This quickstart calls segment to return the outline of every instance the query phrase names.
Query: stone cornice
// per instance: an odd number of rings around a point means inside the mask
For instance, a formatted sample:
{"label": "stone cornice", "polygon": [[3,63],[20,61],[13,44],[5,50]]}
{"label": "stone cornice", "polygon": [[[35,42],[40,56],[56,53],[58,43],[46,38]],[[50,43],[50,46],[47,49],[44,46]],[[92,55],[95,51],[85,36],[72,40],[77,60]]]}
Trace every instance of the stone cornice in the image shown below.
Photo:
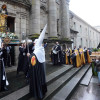
{"label": "stone cornice", "polygon": [[31,7],[31,3],[27,0],[10,0],[10,1],[18,3],[28,7]]}
{"label": "stone cornice", "polygon": [[47,3],[47,0],[39,0],[43,3]]}

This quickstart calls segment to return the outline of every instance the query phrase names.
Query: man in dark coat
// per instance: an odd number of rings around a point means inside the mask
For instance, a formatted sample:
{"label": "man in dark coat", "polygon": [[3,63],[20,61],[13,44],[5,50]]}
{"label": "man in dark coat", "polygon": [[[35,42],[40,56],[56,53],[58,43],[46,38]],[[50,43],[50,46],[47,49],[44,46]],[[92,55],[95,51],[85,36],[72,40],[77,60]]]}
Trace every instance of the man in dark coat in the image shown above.
{"label": "man in dark coat", "polygon": [[61,47],[58,42],[56,42],[56,44],[53,48],[52,53],[53,51],[53,63],[54,65],[61,64],[62,58],[62,56]]}

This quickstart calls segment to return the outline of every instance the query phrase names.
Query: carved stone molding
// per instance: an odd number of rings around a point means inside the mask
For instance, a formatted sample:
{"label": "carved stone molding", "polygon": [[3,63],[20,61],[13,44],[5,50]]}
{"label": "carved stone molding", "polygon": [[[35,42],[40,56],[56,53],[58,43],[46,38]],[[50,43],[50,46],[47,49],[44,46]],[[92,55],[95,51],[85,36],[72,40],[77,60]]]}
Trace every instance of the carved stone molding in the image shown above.
{"label": "carved stone molding", "polygon": [[39,0],[43,3],[46,3],[48,1],[46,0]]}

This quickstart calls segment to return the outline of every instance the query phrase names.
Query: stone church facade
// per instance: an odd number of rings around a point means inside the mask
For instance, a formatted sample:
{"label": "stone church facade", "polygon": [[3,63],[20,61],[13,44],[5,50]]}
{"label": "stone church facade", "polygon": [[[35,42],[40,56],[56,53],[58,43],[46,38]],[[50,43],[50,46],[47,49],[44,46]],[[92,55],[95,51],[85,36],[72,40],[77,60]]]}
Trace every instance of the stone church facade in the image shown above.
{"label": "stone church facade", "polygon": [[[24,34],[24,37],[29,36],[34,36],[34,34],[40,34],[46,23],[47,25],[48,23],[48,28],[46,32],[45,39],[51,39],[51,42],[55,37],[55,40],[62,40],[64,39],[69,41],[73,41],[72,46],[70,45],[72,48],[76,45],[78,48],[81,44],[83,48],[85,46],[88,48],[96,48],[100,42],[100,32],[80,18],[72,12],[69,9],[69,0],[0,0],[0,8],[4,2],[5,4],[6,2],[8,12],[7,25],[10,31],[16,33],[19,37],[20,41],[22,38]],[[18,48],[16,48],[16,54],[18,54]],[[51,44],[50,48],[52,46]]]}

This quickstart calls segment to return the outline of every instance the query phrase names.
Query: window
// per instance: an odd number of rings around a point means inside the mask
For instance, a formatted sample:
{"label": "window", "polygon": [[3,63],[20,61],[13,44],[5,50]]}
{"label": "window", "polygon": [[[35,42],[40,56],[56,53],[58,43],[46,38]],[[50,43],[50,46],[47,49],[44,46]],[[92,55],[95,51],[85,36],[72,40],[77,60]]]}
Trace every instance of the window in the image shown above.
{"label": "window", "polygon": [[80,33],[82,33],[82,26],[80,24]]}
{"label": "window", "polygon": [[74,22],[74,29],[76,29],[76,22]]}

